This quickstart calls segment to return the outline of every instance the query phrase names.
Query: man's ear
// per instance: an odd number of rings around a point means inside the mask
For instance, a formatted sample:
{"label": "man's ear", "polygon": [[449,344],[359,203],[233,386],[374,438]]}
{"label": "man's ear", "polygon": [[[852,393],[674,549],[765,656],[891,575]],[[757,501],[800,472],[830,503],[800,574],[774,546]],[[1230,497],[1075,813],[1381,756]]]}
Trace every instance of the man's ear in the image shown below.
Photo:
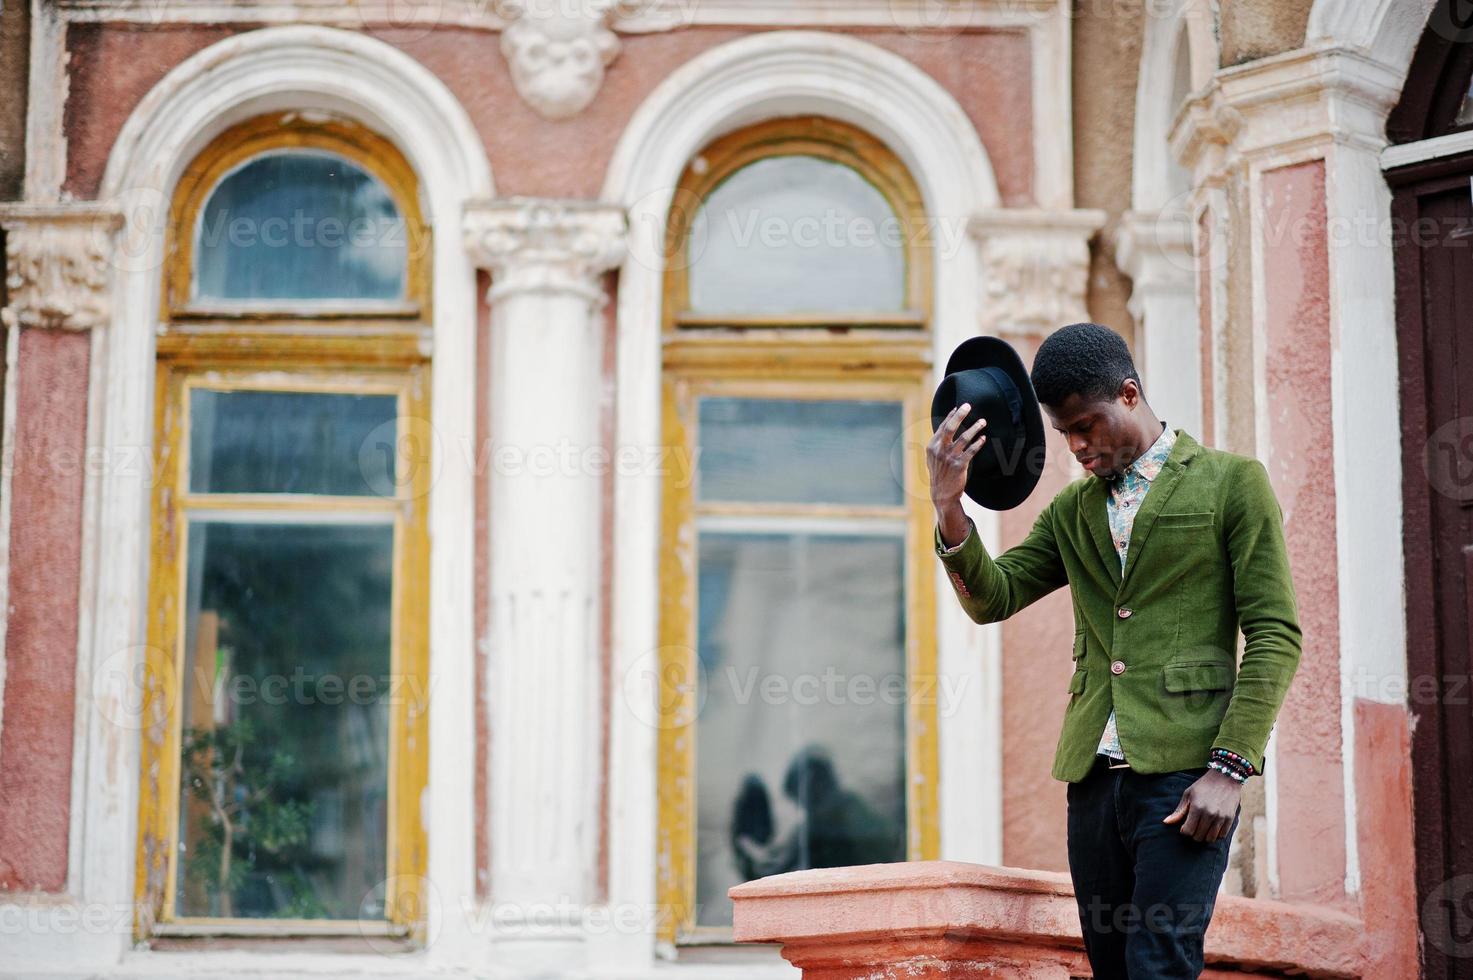
{"label": "man's ear", "polygon": [[1122,383],[1118,397],[1120,398],[1126,408],[1133,410],[1141,400],[1141,393],[1138,383],[1132,378],[1126,378]]}

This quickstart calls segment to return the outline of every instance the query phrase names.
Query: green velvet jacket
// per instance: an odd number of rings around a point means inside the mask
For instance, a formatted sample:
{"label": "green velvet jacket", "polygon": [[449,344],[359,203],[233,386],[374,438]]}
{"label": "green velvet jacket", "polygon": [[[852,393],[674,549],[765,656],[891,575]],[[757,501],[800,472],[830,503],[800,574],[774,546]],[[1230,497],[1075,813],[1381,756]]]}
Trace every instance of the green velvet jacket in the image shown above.
{"label": "green velvet jacket", "polygon": [[[1115,709],[1121,747],[1134,770],[1149,773],[1207,766],[1211,747],[1222,747],[1245,757],[1262,773],[1266,743],[1301,655],[1301,635],[1280,510],[1264,467],[1257,460],[1204,447],[1179,429],[1177,441],[1135,516],[1124,574],[1107,525],[1107,483],[1090,475],[1067,486],[1044,508],[1024,542],[993,559],[972,527],[960,550],[946,555],[938,527],[934,542],[963,608],[978,624],[1003,620],[1065,584],[1070,586],[1076,628],[1073,643],[1074,672],[1052,772],[1055,778],[1077,782],[1088,774],[1110,710]],[[1240,629],[1246,641],[1239,665],[1237,636]]]}

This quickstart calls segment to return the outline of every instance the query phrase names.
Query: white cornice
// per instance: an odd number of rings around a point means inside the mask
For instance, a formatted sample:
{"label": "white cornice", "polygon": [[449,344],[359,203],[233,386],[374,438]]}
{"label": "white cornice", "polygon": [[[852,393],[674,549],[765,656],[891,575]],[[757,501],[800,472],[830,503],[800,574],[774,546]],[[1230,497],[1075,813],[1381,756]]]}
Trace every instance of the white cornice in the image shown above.
{"label": "white cornice", "polygon": [[1383,131],[1386,113],[1398,97],[1400,73],[1362,50],[1322,44],[1222,70],[1208,88],[1185,104],[1170,133],[1173,152],[1206,183],[1232,165],[1233,160],[1308,148],[1325,143],[1339,143],[1377,152],[1386,144]]}
{"label": "white cornice", "polygon": [[[939,5],[933,0],[599,0],[608,9],[608,25],[621,33],[659,32],[691,26],[886,27],[919,33],[1027,27],[1056,12],[1056,0],[976,0]],[[513,18],[494,0],[437,0],[409,5],[400,0],[369,0],[346,4],[338,0],[267,0],[247,3],[218,0],[55,0],[55,7],[67,21],[158,23],[314,24],[336,26],[432,28],[437,27],[467,27],[490,31],[502,31]]]}
{"label": "white cornice", "polygon": [[[938,43],[965,31],[992,29],[1027,29],[1034,42],[1036,131],[1066,134],[1062,146],[1040,148],[1038,192],[1044,204],[1069,204],[1072,198],[1067,126],[1058,126],[1057,114],[1067,115],[1067,53],[1049,47],[1067,48],[1067,24],[1058,0],[975,0],[937,5],[936,0],[428,0],[407,4],[402,0],[265,0],[258,2],[230,0],[57,0],[49,7],[63,27],[66,22],[119,22],[156,25],[177,23],[322,26],[371,31],[384,28],[423,34],[447,27],[498,33],[518,94],[544,118],[559,120],[578,114],[598,95],[606,68],[620,53],[617,32],[632,34],[668,31],[693,26],[808,28],[868,27],[896,30]],[[36,61],[51,63],[44,53]]]}

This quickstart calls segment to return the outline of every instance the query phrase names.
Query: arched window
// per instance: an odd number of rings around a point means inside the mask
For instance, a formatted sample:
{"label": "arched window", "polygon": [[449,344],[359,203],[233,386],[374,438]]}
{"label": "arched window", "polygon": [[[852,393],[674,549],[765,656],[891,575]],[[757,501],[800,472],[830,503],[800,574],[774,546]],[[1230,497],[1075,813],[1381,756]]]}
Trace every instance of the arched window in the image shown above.
{"label": "arched window", "polygon": [[668,233],[667,324],[686,327],[923,326],[929,311],[930,241],[923,202],[907,171],[883,144],[866,134],[834,122],[810,119],[801,125],[767,126],[728,136],[706,149],[689,168],[675,197]]}
{"label": "arched window", "polygon": [[157,347],[155,491],[138,877],[142,932],[157,935],[410,934],[421,924],[419,886],[426,854],[420,803],[426,772],[429,249],[413,173],[393,145],[347,121],[284,114],[242,123],[219,137],[186,169],[174,196]]}
{"label": "arched window", "polygon": [[667,939],[719,939],[730,926],[729,886],[755,877],[800,868],[937,857],[937,704],[930,521],[921,452],[928,436],[932,235],[920,194],[903,165],[882,142],[850,126],[821,118],[792,118],[755,125],[720,138],[690,163],[676,193],[668,230],[664,355],[665,441],[681,464],[667,469],[662,540],[661,906],[675,912],[663,931]]}

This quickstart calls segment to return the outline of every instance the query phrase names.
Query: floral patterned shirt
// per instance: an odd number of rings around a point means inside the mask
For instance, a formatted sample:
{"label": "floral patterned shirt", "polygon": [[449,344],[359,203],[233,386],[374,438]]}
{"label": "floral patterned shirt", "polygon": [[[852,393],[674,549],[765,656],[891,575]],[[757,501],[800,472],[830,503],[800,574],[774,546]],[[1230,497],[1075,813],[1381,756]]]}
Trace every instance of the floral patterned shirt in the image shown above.
{"label": "floral patterned shirt", "polygon": [[[1123,573],[1135,517],[1152,483],[1163,467],[1176,440],[1176,433],[1166,424],[1157,440],[1118,477],[1110,482],[1107,504],[1108,521],[1113,542],[1119,556]],[[1120,760],[1125,759],[1119,740],[1115,714],[1112,710],[1107,720],[1097,751]]]}

